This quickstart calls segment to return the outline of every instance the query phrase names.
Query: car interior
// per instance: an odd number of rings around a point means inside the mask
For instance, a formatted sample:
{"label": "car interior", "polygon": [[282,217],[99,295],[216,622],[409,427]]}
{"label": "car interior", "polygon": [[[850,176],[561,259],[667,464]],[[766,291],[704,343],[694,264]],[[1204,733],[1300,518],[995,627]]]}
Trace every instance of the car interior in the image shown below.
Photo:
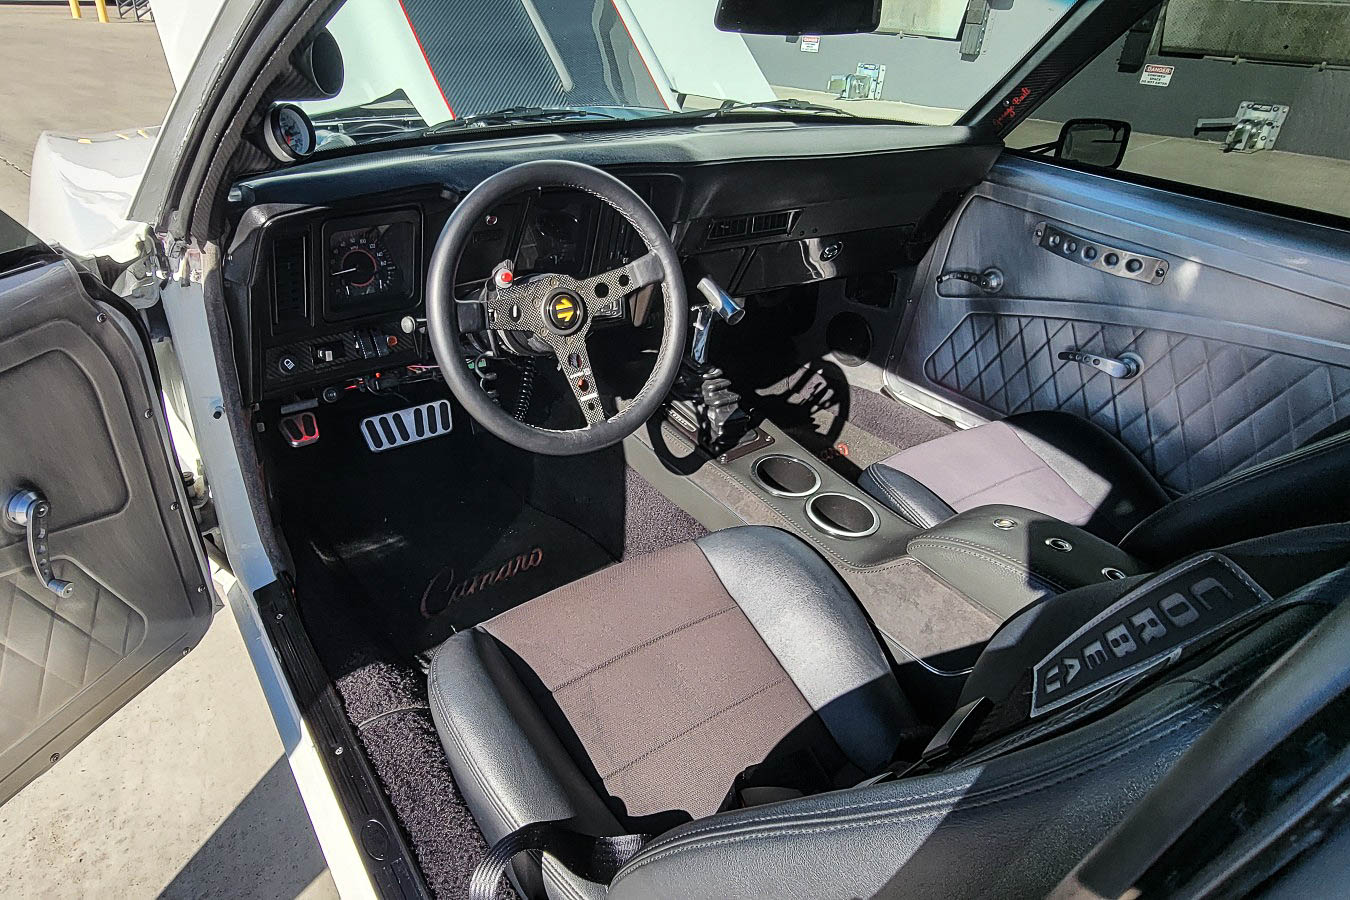
{"label": "car interior", "polygon": [[[1289,229],[1279,217],[1122,183],[1001,152],[962,128],[838,127],[793,122],[566,136],[535,146],[442,146],[370,163],[353,157],[239,184],[223,277],[235,352],[269,505],[291,557],[303,620],[431,884],[455,887],[490,844],[530,822],[563,821],[590,835],[662,835],[607,888],[613,896],[813,896],[821,855],[841,896],[932,887],[968,896],[993,883],[1020,895],[1049,890],[1314,614],[1289,610],[1109,708],[1000,725],[974,752],[919,774],[865,784],[897,760],[915,761],[955,710],[1026,695],[1025,661],[1143,582],[1200,552],[1219,549],[1279,597],[1344,563],[1350,466],[1350,366],[1334,352],[1350,275],[1343,232]],[[518,856],[511,877],[524,896],[606,896],[549,857]],[[560,455],[559,436],[594,433],[645,401],[623,440],[581,455]],[[589,356],[578,359],[552,311],[560,295],[586,308]],[[1041,830],[1032,853],[1012,839],[1033,820]],[[663,370],[675,373],[668,395],[646,389]],[[1293,256],[1315,260],[1318,277],[1287,267]],[[846,863],[886,855],[880,869]]]}
{"label": "car interior", "polygon": [[[438,896],[555,898],[1045,896],[1067,880],[1106,897],[1130,853],[1101,849],[1128,826],[1163,785],[1180,796],[1206,782],[1178,764],[1284,653],[1335,618],[1350,556],[1350,232],[1270,206],[1187,192],[1006,149],[999,129],[770,116],[525,132],[333,153],[292,168],[259,166],[221,185],[204,285],[222,356],[246,483],[309,644],[337,698],[394,828],[372,818],[359,833],[372,860],[415,859],[413,879]],[[1165,854],[1140,864],[1155,889],[1190,883],[1219,850]]]}

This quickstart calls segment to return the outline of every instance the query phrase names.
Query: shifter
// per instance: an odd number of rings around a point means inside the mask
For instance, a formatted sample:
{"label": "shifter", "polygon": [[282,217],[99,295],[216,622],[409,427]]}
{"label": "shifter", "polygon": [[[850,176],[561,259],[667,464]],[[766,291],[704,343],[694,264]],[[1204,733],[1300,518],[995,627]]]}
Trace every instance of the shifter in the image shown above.
{"label": "shifter", "polygon": [[694,310],[694,334],[690,355],[684,359],[673,391],[672,412],[677,420],[696,436],[698,443],[716,457],[739,445],[753,430],[748,416],[740,406],[741,396],[733,390],[731,382],[720,369],[707,363],[708,339],[714,313],[729,324],[737,324],[744,317],[744,307],[707,276],[698,282],[698,288],[707,302]]}

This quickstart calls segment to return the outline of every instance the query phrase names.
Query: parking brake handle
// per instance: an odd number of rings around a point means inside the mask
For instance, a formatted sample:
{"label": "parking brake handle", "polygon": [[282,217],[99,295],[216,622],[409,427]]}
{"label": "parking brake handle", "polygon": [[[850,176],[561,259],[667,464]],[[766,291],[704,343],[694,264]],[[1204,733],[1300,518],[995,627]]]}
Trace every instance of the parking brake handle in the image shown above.
{"label": "parking brake handle", "polygon": [[54,578],[47,547],[48,532],[46,522],[51,506],[41,494],[33,490],[20,490],[10,495],[4,506],[4,516],[7,523],[25,531],[30,562],[39,579],[49,591],[62,598],[70,596],[74,588],[73,582]]}

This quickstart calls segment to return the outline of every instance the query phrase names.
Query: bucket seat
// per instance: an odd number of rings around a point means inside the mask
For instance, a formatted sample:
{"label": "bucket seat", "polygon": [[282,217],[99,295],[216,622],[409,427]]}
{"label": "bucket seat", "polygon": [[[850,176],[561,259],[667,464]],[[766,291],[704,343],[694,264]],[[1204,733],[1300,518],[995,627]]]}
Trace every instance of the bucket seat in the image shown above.
{"label": "bucket seat", "polygon": [[922,529],[930,528],[960,512],[994,503],[1026,508],[1081,527],[1146,562],[1163,563],[1209,547],[1297,527],[1341,520],[1350,504],[1350,417],[1333,424],[1291,452],[1240,470],[1174,499],[1117,439],[1087,419],[1065,412],[1044,411],[1019,414],[916,445],[865,469],[858,484],[876,500]]}
{"label": "bucket seat", "polygon": [[[1086,587],[1047,599],[1005,622],[971,675],[961,704],[993,703],[1000,731],[950,763],[931,755],[926,773],[868,784],[896,760],[915,760],[933,730],[916,716],[854,598],[824,560],[795,536],[768,527],[740,527],[631,559],[526,603],[449,639],[434,655],[428,678],[433,718],[458,786],[490,844],[532,823],[554,822],[591,836],[659,835],[605,885],[583,880],[546,854],[518,853],[509,872],[526,898],[670,898],[1043,896],[1095,844],[1236,695],[1321,614],[1314,604],[1285,605],[1212,654],[1179,662],[1146,691],[1091,708],[1072,706],[1029,722],[1005,713],[1026,702],[1028,664],[1094,617],[1146,581],[1146,575]],[[1350,527],[1330,526],[1231,547],[1226,555],[1276,596],[1326,588],[1303,583],[1344,564],[1350,545]],[[757,806],[742,785],[756,783],[782,801]]]}

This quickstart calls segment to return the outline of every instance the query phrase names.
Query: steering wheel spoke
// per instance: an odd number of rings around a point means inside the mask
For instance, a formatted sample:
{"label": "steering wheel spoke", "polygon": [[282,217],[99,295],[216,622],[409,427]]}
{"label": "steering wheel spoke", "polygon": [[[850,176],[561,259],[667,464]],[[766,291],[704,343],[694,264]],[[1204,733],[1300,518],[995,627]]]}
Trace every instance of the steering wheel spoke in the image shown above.
{"label": "steering wheel spoke", "polygon": [[599,394],[589,357],[584,332],[569,337],[554,345],[560,369],[566,379],[589,427],[607,419]]}
{"label": "steering wheel spoke", "polygon": [[597,319],[621,318],[625,309],[623,301],[630,295],[643,288],[664,281],[664,271],[659,256],[652,251],[625,265],[579,282],[577,288],[592,316]]}
{"label": "steering wheel spoke", "polygon": [[[688,328],[688,308],[680,264],[667,228],[638,194],[616,177],[593,167],[565,161],[539,161],[518,164],[487,178],[461,200],[447,220],[433,250],[427,274],[427,334],[447,386],[471,416],[500,439],[523,449],[555,456],[590,452],[618,443],[658,411],[677,376]],[[498,276],[480,296],[486,329],[527,332],[552,349],[587,425],[583,428],[559,431],[518,421],[488,396],[463,361],[472,349],[466,346],[455,304],[455,276],[463,251],[469,246],[478,224],[510,196],[555,185],[589,194],[612,206],[633,228],[650,252],[623,266],[584,281],[548,272],[516,281]],[[659,282],[663,287],[661,344],[647,381],[628,403],[609,417],[597,391],[586,341],[592,325],[622,318],[628,295]]]}

